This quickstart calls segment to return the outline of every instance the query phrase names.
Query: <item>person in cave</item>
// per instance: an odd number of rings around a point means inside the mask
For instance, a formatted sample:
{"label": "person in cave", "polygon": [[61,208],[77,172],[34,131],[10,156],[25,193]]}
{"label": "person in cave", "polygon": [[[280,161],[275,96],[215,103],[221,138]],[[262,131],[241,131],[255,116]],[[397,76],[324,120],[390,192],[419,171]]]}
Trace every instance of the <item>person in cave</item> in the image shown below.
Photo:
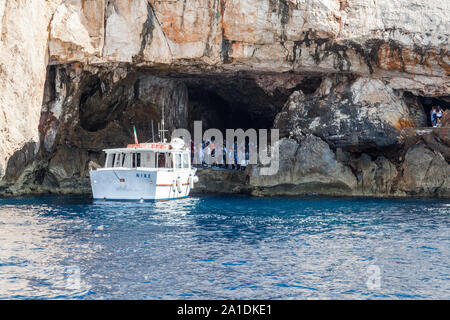
{"label": "person in cave", "polygon": [[227,150],[226,146],[226,142],[224,142],[223,145],[222,156],[223,154],[223,162],[221,166],[221,167],[225,168],[227,167],[226,160]]}
{"label": "person in cave", "polygon": [[211,164],[211,166],[216,166],[217,164],[217,159],[215,159],[215,140],[214,136],[211,140],[211,141],[209,145],[210,149],[210,153],[213,160]]}
{"label": "person in cave", "polygon": [[211,149],[210,142],[208,139],[205,143],[205,162],[207,167],[211,167]]}
{"label": "person in cave", "polygon": [[239,170],[238,155],[238,148],[237,141],[235,141],[234,144],[234,169]]}
{"label": "person in cave", "polygon": [[204,151],[205,145],[205,141],[201,141],[203,142],[199,144],[198,149],[199,162],[201,166],[204,166],[205,162]]}
{"label": "person in cave", "polygon": [[248,165],[249,159],[249,151],[248,148],[245,152],[245,164],[244,171],[245,169]]}
{"label": "person in cave", "polygon": [[240,170],[245,170],[245,169],[247,165],[247,159],[246,161],[247,157],[246,152],[242,152],[241,150],[240,155],[240,160],[241,158],[240,166]]}
{"label": "person in cave", "polygon": [[442,123],[441,125],[442,114],[443,116],[443,111],[440,105],[439,107],[438,105],[436,113],[437,125],[439,127],[441,127]]}
{"label": "person in cave", "polygon": [[436,107],[432,107],[431,111],[430,111],[432,127],[436,127],[437,125],[437,112]]}
{"label": "person in cave", "polygon": [[232,146],[229,146],[229,151],[228,149],[229,156],[229,160],[230,158],[231,163],[228,163],[230,169],[234,169],[234,151]]}

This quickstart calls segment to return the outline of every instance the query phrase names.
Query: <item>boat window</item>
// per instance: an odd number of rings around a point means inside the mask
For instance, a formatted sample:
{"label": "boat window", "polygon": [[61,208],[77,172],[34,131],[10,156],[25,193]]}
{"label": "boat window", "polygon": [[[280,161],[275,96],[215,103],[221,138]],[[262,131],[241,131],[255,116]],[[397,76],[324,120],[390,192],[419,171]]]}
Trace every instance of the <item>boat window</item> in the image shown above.
{"label": "boat window", "polygon": [[115,154],[113,153],[108,153],[107,156],[105,167],[108,168],[114,167],[115,159]]}
{"label": "boat window", "polygon": [[174,153],[175,159],[175,168],[179,169],[182,168],[182,154],[178,153],[176,153],[175,155]]}
{"label": "boat window", "polygon": [[141,167],[141,154],[139,153],[133,153],[132,156],[132,168]]}
{"label": "boat window", "polygon": [[114,167],[120,167],[121,165],[120,154],[114,154],[115,161],[114,163]]}
{"label": "boat window", "polygon": [[188,153],[184,153],[183,156],[183,168],[189,168],[189,155]]}
{"label": "boat window", "polygon": [[130,160],[131,155],[126,153],[122,153],[121,156],[121,161],[122,167],[127,167],[131,166],[131,158]]}
{"label": "boat window", "polygon": [[155,157],[153,152],[144,152],[142,155],[142,166],[144,167],[151,168],[155,168]]}
{"label": "boat window", "polygon": [[111,159],[112,157],[111,164],[111,165],[109,166],[114,167],[115,160],[116,158],[116,154],[114,153],[115,154],[110,154]]}
{"label": "boat window", "polygon": [[141,153],[137,153],[136,156],[136,163],[137,167],[141,167]]}
{"label": "boat window", "polygon": [[166,158],[165,153],[157,153],[157,157],[158,159],[157,164],[158,162],[158,168],[165,168],[166,166]]}
{"label": "boat window", "polygon": [[165,153],[166,157],[166,168],[173,168],[173,160],[170,153]]}
{"label": "boat window", "polygon": [[162,152],[161,153],[157,153],[157,158],[158,168],[172,168],[173,166],[172,160],[170,154]]}
{"label": "boat window", "polygon": [[125,167],[125,162],[126,158],[124,153],[121,154],[122,165],[120,166]]}

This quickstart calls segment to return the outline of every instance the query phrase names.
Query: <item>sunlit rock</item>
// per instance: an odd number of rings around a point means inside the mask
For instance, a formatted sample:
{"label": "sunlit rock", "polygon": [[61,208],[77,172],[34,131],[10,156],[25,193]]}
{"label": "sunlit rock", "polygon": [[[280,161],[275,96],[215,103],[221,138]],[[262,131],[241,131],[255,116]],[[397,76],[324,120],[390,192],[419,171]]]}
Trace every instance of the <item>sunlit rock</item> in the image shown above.
{"label": "sunlit rock", "polygon": [[442,154],[438,152],[434,152],[424,145],[415,145],[406,152],[405,160],[403,164],[403,172],[399,186],[400,189],[411,195],[427,195],[431,196],[440,195],[448,196],[450,187],[450,166]]}
{"label": "sunlit rock", "polygon": [[[369,148],[390,146],[400,143],[401,130],[406,127],[415,127],[422,126],[423,117],[416,117],[400,96],[378,79],[360,77],[355,80],[343,77],[338,77],[332,81],[329,79],[325,80],[315,94],[306,96],[300,91],[292,95],[282,111],[275,120],[275,126],[281,129],[284,134],[299,138],[304,134],[311,133],[321,137],[333,146],[356,150],[361,150]],[[423,114],[423,110],[413,110]]]}
{"label": "sunlit rock", "polygon": [[334,153],[324,141],[317,137],[310,135],[305,138],[300,144],[291,139],[284,139],[279,142],[280,153],[273,161],[279,161],[279,168],[275,175],[261,175],[261,167],[254,167],[250,175],[250,185],[255,188],[253,192],[255,195],[294,194],[350,194],[357,184],[356,179],[349,168],[338,162]]}

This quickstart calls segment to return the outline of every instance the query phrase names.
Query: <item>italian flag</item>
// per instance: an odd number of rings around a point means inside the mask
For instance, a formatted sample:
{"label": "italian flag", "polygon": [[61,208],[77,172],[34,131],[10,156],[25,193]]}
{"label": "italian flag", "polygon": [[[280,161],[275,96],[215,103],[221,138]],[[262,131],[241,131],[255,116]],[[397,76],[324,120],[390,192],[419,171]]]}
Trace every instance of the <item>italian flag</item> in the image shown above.
{"label": "italian flag", "polygon": [[135,143],[135,144],[139,144],[138,140],[135,126],[133,126],[134,135]]}

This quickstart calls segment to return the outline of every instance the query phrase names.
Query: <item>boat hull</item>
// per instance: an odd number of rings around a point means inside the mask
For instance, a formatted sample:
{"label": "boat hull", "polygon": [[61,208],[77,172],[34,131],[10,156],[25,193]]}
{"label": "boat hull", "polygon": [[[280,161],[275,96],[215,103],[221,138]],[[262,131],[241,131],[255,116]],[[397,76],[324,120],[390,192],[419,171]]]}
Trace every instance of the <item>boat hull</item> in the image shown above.
{"label": "boat hull", "polygon": [[148,170],[142,169],[100,169],[90,171],[90,177],[93,196],[94,200],[132,200],[155,201],[161,201],[185,198],[189,195],[191,188],[188,178],[196,176],[194,170],[186,170],[177,172]]}

